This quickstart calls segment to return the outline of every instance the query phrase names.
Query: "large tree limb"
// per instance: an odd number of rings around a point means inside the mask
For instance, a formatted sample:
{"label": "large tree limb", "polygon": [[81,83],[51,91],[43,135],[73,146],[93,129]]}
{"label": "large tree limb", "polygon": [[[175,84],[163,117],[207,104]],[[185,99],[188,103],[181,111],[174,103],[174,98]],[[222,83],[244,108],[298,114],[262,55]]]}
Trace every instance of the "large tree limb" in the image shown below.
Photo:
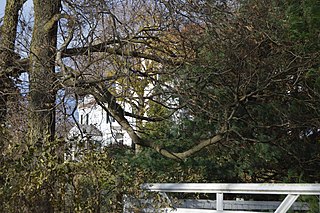
{"label": "large tree limb", "polygon": [[208,139],[202,140],[200,141],[195,145],[189,149],[183,152],[179,152],[179,153],[172,152],[157,144],[149,141],[149,147],[152,148],[162,155],[168,158],[170,158],[176,160],[183,160],[194,155],[202,150],[207,147],[215,144],[222,140],[223,138],[224,133],[222,132]]}
{"label": "large tree limb", "polygon": [[[112,55],[126,56],[129,57],[139,58],[151,60],[160,63],[170,65],[180,65],[184,62],[181,60],[179,60],[175,57],[169,57],[167,58],[152,54],[136,51],[125,50],[119,47],[112,47],[110,46],[115,44],[115,43],[111,41],[107,42],[104,42],[94,45],[82,47],[77,47],[65,49],[61,52],[58,58],[65,58],[74,56],[78,56],[85,55],[89,52],[92,53],[96,52],[97,53],[108,53]],[[24,72],[29,69],[29,58],[25,58],[15,62],[17,70],[19,70],[19,74],[20,73]],[[69,43],[70,41],[66,42]]]}
{"label": "large tree limb", "polygon": [[162,155],[168,158],[176,160],[183,160],[197,153],[205,148],[209,146],[217,143],[222,140],[224,135],[226,131],[224,128],[221,132],[210,138],[200,141],[195,145],[189,149],[183,152],[172,152],[164,147],[152,141],[144,139],[140,137],[129,123],[125,117],[125,112],[121,106],[117,102],[115,97],[105,88],[101,87],[97,85],[94,91],[90,91],[99,102],[99,103],[102,108],[110,113],[112,117],[116,120],[129,135],[134,143],[144,147],[148,147],[153,149]]}
{"label": "large tree limb", "polygon": [[89,52],[104,52],[115,55],[126,56],[132,57],[141,58],[152,60],[156,62],[172,65],[182,64],[180,63],[182,62],[176,62],[175,60],[169,59],[152,54],[136,51],[124,50],[123,48],[117,47],[112,47],[110,46],[115,44],[110,41],[108,42],[104,42],[86,47],[82,47],[70,48],[65,51],[64,50],[63,57],[65,57],[76,56],[85,54]]}

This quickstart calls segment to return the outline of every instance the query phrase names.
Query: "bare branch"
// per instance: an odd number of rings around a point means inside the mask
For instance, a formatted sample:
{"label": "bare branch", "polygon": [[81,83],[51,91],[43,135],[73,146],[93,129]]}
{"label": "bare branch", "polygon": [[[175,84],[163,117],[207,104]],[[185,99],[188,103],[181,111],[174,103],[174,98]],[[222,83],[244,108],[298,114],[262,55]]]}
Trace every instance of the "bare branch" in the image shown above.
{"label": "bare branch", "polygon": [[148,59],[157,62],[170,65],[176,65],[181,64],[181,62],[177,62],[172,59],[169,59],[152,54],[145,53],[137,51],[135,51],[125,50],[119,47],[110,47],[112,43],[114,45],[113,41],[107,41],[109,42],[104,42],[94,45],[86,47],[82,47],[70,48],[65,51],[64,52],[62,56],[62,57],[66,57],[82,55],[87,53],[90,52],[105,52],[111,54],[123,56],[128,56],[132,57]]}

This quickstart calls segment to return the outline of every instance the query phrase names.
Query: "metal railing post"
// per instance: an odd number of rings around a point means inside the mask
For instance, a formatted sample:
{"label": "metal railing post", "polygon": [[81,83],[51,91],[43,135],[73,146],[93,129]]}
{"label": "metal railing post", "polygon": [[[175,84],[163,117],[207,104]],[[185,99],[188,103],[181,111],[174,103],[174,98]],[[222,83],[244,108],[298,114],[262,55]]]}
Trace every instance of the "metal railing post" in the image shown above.
{"label": "metal railing post", "polygon": [[216,210],[219,211],[223,211],[223,193],[216,193]]}

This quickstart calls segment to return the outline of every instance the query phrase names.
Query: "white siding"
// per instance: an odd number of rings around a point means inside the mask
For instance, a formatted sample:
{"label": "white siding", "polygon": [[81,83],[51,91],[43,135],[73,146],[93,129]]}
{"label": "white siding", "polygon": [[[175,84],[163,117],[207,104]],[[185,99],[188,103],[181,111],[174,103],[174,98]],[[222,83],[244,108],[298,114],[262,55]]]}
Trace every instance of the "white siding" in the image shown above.
{"label": "white siding", "polygon": [[[92,96],[86,96],[83,101],[78,107],[79,119],[80,124],[86,124],[90,125],[91,124],[98,128],[102,132],[103,138],[102,142],[105,146],[110,144],[117,143],[122,143],[125,145],[130,146],[132,145],[132,141],[130,137],[127,132],[122,129],[118,122],[116,122],[110,115],[108,120],[108,115],[94,100]],[[136,121],[132,118],[127,117],[128,121],[132,124]],[[127,111],[132,111],[128,105],[123,107]],[[123,135],[123,139],[121,139],[121,135]]]}

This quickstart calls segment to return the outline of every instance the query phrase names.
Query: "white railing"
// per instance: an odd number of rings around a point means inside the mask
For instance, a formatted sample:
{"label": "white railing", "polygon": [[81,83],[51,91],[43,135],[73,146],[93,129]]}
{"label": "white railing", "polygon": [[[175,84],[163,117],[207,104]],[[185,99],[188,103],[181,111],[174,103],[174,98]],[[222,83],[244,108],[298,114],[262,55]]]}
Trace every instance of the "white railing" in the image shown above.
{"label": "white railing", "polygon": [[216,210],[206,209],[187,209],[189,208],[166,209],[166,212],[185,212],[220,212],[227,213],[231,212],[233,213],[237,212],[254,213],[250,211],[229,211],[224,210],[224,203],[223,194],[262,194],[287,195],[275,211],[275,213],[283,213],[287,212],[296,200],[300,195],[320,195],[320,184],[262,184],[250,183],[246,184],[230,183],[208,184],[210,183],[151,183],[142,185],[142,189],[146,191],[166,193],[167,192],[194,193],[216,193]]}

